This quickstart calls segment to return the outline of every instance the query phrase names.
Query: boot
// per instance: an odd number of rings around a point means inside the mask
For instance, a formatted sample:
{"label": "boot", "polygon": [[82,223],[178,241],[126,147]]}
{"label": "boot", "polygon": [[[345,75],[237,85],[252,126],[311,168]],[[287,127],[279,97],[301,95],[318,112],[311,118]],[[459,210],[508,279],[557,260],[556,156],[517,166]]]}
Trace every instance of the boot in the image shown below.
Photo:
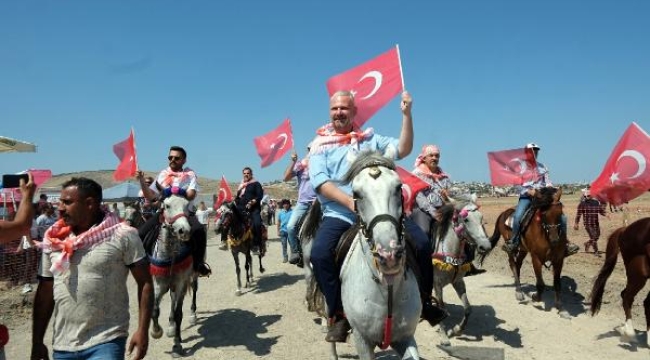
{"label": "boot", "polygon": [[588,241],[583,244],[585,249],[585,253],[588,253],[588,251],[591,241]]}
{"label": "boot", "polygon": [[567,242],[565,256],[566,257],[576,254],[578,252],[579,252],[580,247],[577,245],[572,243],[567,240]]}
{"label": "boot", "polygon": [[479,275],[484,273],[487,271],[484,269],[480,269],[476,267],[475,266],[473,262],[470,262],[470,269],[466,272],[464,276],[466,277],[470,276]]}
{"label": "boot", "polygon": [[301,254],[292,252],[290,257],[289,259],[289,263],[294,265],[297,264],[298,264],[302,257]]}
{"label": "boot", "polygon": [[338,342],[345,343],[351,327],[346,317],[335,317],[328,319],[328,331],[326,336],[325,341],[330,342]]}
{"label": "boot", "polygon": [[432,327],[435,326],[447,317],[449,316],[447,311],[439,307],[434,305],[430,302],[424,301],[422,307],[421,319],[426,320]]}
{"label": "boot", "polygon": [[598,257],[601,257],[601,255],[598,249],[597,242],[595,241],[593,241],[594,255]]}

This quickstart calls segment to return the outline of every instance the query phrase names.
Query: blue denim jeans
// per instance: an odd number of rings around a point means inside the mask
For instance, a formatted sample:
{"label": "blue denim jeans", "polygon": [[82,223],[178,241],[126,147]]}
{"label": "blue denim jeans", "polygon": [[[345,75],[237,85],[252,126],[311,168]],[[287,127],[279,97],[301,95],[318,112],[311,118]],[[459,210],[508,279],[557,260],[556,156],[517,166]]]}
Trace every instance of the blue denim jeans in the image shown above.
{"label": "blue denim jeans", "polygon": [[310,207],[311,203],[297,203],[295,207],[293,207],[291,216],[287,225],[288,236],[288,240],[292,253],[297,254],[301,253],[302,251],[300,242],[298,238],[298,230],[297,226],[300,220]]}
{"label": "blue denim jeans", "polygon": [[[530,197],[520,197],[517,206],[513,215],[513,237],[511,240],[514,244],[518,245],[520,241],[521,234],[520,233],[520,223],[525,212],[531,204],[531,200]],[[560,221],[560,228],[563,234],[567,236],[567,219],[566,214],[562,214]]]}
{"label": "blue denim jeans", "polygon": [[285,261],[288,260],[287,244],[288,240],[287,233],[283,231],[281,231],[279,235],[280,236],[282,251],[283,258]]}
{"label": "blue denim jeans", "polygon": [[97,345],[81,351],[72,352],[64,351],[53,351],[53,360],[123,360],[125,356],[126,337],[121,337],[102,344]]}

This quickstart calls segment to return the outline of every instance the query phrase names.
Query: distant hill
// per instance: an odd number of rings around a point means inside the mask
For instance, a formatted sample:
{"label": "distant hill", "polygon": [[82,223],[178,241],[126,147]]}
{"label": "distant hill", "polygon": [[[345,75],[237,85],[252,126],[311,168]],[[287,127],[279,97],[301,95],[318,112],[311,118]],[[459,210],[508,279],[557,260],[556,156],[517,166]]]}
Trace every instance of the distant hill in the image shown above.
{"label": "distant hill", "polygon": [[[59,190],[64,182],[73,177],[84,177],[92,179],[96,181],[105,189],[121,183],[113,181],[113,174],[114,170],[98,170],[96,171],[89,171],[59,174],[55,175],[48,181],[42,185],[42,188],[54,189]],[[293,199],[297,199],[297,189],[294,182],[283,183],[275,180],[273,183],[263,184],[265,193],[276,199],[288,198]],[[220,180],[210,179],[212,178],[198,177],[198,183],[201,190],[200,195],[216,194],[220,185]],[[234,196],[239,184],[237,183],[228,183]],[[159,172],[145,171],[146,176],[151,176],[155,178]],[[134,178],[131,182],[136,183]]]}

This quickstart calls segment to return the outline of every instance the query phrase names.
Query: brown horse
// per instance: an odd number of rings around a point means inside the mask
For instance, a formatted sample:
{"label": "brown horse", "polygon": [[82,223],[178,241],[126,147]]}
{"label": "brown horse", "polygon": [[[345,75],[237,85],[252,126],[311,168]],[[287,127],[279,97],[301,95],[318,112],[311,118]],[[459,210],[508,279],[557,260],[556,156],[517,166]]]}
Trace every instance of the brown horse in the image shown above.
{"label": "brown horse", "polygon": [[[636,341],[636,335],[632,322],[631,308],[635,297],[639,291],[643,289],[650,274],[650,218],[644,218],[636,221],[628,226],[619,228],[609,236],[607,245],[605,261],[594,283],[591,294],[591,312],[593,316],[599,312],[602,302],[605,285],[616,264],[619,252],[621,253],[627,274],[627,281],[625,289],[621,293],[622,303],[625,314],[626,322],[618,329],[622,336],[623,341]],[[650,291],[643,302],[646,320],[646,330],[650,330]],[[650,338],[647,343],[650,348]]]}
{"label": "brown horse", "polygon": [[[516,294],[517,301],[524,301],[524,295],[521,289],[520,278],[520,270],[524,259],[530,252],[536,280],[536,292],[532,296],[533,302],[541,301],[545,286],[542,274],[542,267],[544,263],[549,262],[553,265],[553,285],[555,293],[555,306],[562,317],[566,318],[570,315],[563,310],[560,296],[561,286],[561,275],[566,247],[566,235],[561,232],[561,222],[563,214],[563,206],[560,200],[563,190],[552,188],[541,188],[534,197],[529,210],[524,216],[524,222],[521,227],[521,242],[517,252],[508,255],[509,264],[515,280]],[[509,208],[500,214],[496,222],[494,232],[490,239],[493,250],[502,235],[506,241],[512,237],[511,218],[514,212],[514,208]]]}

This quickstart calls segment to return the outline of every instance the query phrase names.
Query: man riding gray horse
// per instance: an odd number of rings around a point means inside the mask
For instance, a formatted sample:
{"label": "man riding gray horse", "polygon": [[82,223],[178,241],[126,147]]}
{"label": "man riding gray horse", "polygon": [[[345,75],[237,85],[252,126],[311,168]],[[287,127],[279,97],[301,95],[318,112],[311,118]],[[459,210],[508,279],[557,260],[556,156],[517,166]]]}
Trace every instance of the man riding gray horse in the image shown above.
{"label": "man riding gray horse", "polygon": [[[339,183],[360,151],[369,150],[380,151],[385,157],[401,159],[411,153],[413,142],[413,132],[411,111],[412,99],[408,93],[402,93],[402,128],[399,140],[375,134],[372,129],[362,130],[354,126],[353,120],[357,110],[352,92],[338,91],[330,99],[330,122],[317,131],[318,136],[311,143],[309,174],[313,186],[322,205],[323,215],[322,222],[316,234],[311,252],[311,260],[317,282],[325,297],[328,309],[328,318],[329,328],[326,338],[327,342],[345,342],[351,326],[345,317],[341,297],[341,284],[335,258],[335,248],[342,234],[352,227],[356,219],[355,204],[350,185],[343,185]],[[411,221],[406,220],[404,225],[415,241],[422,280],[420,282],[421,297],[423,304],[422,317],[434,325],[446,317],[446,313],[431,304],[432,278],[431,247],[426,235]]]}

